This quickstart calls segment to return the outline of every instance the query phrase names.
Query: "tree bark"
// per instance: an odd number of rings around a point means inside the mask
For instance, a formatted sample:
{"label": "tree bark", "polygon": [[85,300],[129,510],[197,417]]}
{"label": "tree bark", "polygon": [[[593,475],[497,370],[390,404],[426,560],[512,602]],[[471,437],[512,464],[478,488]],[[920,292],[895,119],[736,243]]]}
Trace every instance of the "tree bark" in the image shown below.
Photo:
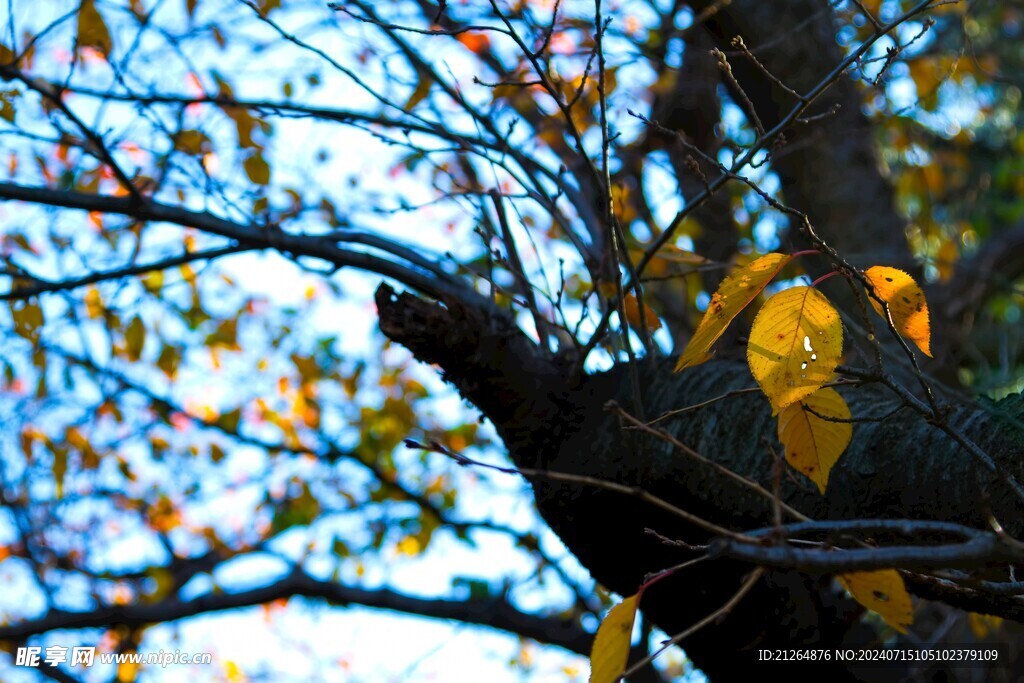
{"label": "tree bark", "polygon": [[[892,190],[882,173],[871,125],[862,111],[863,96],[853,78],[842,76],[812,105],[809,116],[836,110],[833,115],[809,124],[798,124],[785,133],[785,144],[774,149],[772,167],[780,176],[786,201],[792,207],[807,213],[812,223],[843,256],[859,267],[882,262],[906,268],[914,266],[904,233],[905,221],[895,210]],[[706,27],[716,36],[737,80],[766,129],[772,127],[796,105],[798,100],[775,84],[731,44],[739,36],[766,69],[798,93],[806,93],[844,57],[836,39],[835,15],[827,0],[790,0],[786,2],[763,2],[756,0],[733,0],[710,18]],[[714,2],[689,2],[696,12],[704,10]],[[733,87],[734,100],[745,109],[743,100]]]}
{"label": "tree bark", "polygon": [[[622,365],[573,385],[516,328],[492,320],[476,330],[473,313],[395,293],[384,285],[377,293],[383,331],[394,340],[407,345],[422,360],[440,364],[447,378],[495,423],[517,467],[546,469],[634,485],[721,526],[739,530],[770,526],[773,513],[769,501],[656,438],[626,429],[605,407],[609,400],[632,407],[628,369]],[[799,475],[785,477],[780,490],[784,502],[818,520],[875,517],[946,520],[986,529],[991,515],[1012,535],[1024,528],[1021,503],[994,474],[985,471],[951,439],[908,409],[880,421],[856,423],[852,443],[834,469],[825,496]],[[864,637],[855,626],[860,611],[837,592],[829,578],[772,570],[729,615],[683,642],[689,656],[713,680],[733,680],[752,671],[758,648],[839,647]],[[655,539],[646,529],[692,544],[706,543],[709,535],[634,498],[605,490],[540,480],[533,481],[538,508],[545,520],[600,583],[622,594],[634,594],[648,573],[674,566],[692,555]],[[712,403],[663,424],[677,439],[716,462],[771,489],[773,460],[768,446],[780,451],[768,402],[761,394],[749,393]],[[669,634],[680,632],[725,604],[752,567],[739,562],[712,559],[658,584],[644,595],[643,612]],[[648,418],[754,384],[744,363],[715,360],[677,375],[666,360],[650,360],[639,365],[644,411]],[[1024,435],[1013,427],[1024,414],[1024,399],[1016,397],[994,404],[964,402],[954,407],[947,420],[976,442],[1015,477],[1024,478]],[[871,386],[842,390],[855,417],[885,415],[900,404],[898,398]],[[815,672],[854,681],[856,673],[833,661]],[[956,594],[928,594],[957,606]],[[984,611],[984,606],[972,603],[963,607]]]}

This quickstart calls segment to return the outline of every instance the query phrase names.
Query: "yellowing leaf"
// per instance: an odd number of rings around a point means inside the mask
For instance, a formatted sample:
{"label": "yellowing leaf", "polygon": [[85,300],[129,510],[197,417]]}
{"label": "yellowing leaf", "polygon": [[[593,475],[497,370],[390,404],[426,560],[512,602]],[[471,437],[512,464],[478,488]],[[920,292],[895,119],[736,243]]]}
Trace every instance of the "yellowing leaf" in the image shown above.
{"label": "yellowing leaf", "polygon": [[785,456],[790,465],[815,482],[821,493],[825,491],[831,469],[848,445],[852,436],[852,424],[848,422],[833,422],[818,416],[849,420],[851,413],[845,401],[833,388],[822,388],[801,400],[791,404],[778,415],[778,438],[785,448]]}
{"label": "yellowing leaf", "polygon": [[[879,298],[886,302],[895,328],[904,337],[914,342],[927,356],[931,357],[930,344],[930,325],[928,308],[923,291],[910,275],[898,269],[884,266],[874,266],[865,271],[865,275]],[[870,297],[871,305],[880,316],[886,317],[883,308],[874,297]]]}
{"label": "yellowing leaf", "polygon": [[251,181],[258,185],[268,185],[271,173],[269,165],[261,153],[257,151],[246,159],[243,164],[246,173]]}
{"label": "yellowing leaf", "polygon": [[429,94],[433,83],[429,76],[421,76],[418,81],[416,87],[403,107],[403,109],[410,112],[414,109],[416,105],[423,101]]}
{"label": "yellowing leaf", "polygon": [[140,317],[135,316],[126,328],[125,333],[126,355],[130,361],[138,361],[141,356],[144,347],[146,334],[146,328]]}
{"label": "yellowing leaf", "polygon": [[84,301],[86,308],[87,314],[90,319],[95,319],[103,316],[104,308],[100,293],[96,287],[92,286],[87,291],[84,297]]}
{"label": "yellowing leaf", "polygon": [[837,577],[840,583],[856,601],[866,608],[879,614],[888,625],[902,633],[906,633],[908,628],[913,622],[913,608],[903,580],[895,569],[844,574]]}
{"label": "yellowing leaf", "polygon": [[400,555],[413,556],[418,555],[421,551],[421,546],[419,540],[414,536],[407,536],[397,543],[397,549]]}
{"label": "yellowing leaf", "polygon": [[[635,296],[631,294],[626,296],[624,303],[625,313],[628,323],[636,328],[640,328],[640,312],[638,302]],[[660,328],[662,324],[657,314],[645,303],[644,308],[644,318],[649,330],[654,331]]]}
{"label": "yellowing leaf", "polygon": [[638,595],[634,595],[626,598],[620,603],[611,608],[599,627],[592,646],[590,659],[591,667],[590,683],[614,683],[624,672],[628,658],[634,621],[637,608]]}
{"label": "yellowing leaf", "polygon": [[812,287],[802,286],[782,291],[769,299],[755,318],[747,348],[747,358],[752,374],[772,404],[774,414],[789,405],[813,393],[831,378],[841,356],[843,336],[839,314],[822,294]]}
{"label": "yellowing leaf", "polygon": [[702,320],[676,365],[675,370],[679,371],[702,363],[712,357],[708,350],[722,334],[734,318],[750,303],[793,257],[789,255],[770,252],[734,272],[725,278],[712,298]]}
{"label": "yellowing leaf", "polygon": [[128,661],[118,664],[116,679],[119,683],[130,683],[136,680],[140,664]]}
{"label": "yellowing leaf", "polygon": [[175,150],[176,149],[190,155],[200,155],[205,153],[211,151],[212,144],[209,138],[203,132],[193,129],[179,131],[173,138]]}
{"label": "yellowing leaf", "polygon": [[78,46],[83,47],[87,46],[97,48],[104,56],[109,56],[113,46],[112,40],[107,26],[95,5],[94,0],[83,0],[78,17]]}
{"label": "yellowing leaf", "polygon": [[15,102],[22,93],[17,89],[0,91],[0,117],[10,123],[15,123],[16,111]]}
{"label": "yellowing leaf", "polygon": [[992,633],[997,631],[1001,628],[1002,622],[1002,618],[972,612],[968,616],[968,624],[973,635],[979,640],[986,638]]}

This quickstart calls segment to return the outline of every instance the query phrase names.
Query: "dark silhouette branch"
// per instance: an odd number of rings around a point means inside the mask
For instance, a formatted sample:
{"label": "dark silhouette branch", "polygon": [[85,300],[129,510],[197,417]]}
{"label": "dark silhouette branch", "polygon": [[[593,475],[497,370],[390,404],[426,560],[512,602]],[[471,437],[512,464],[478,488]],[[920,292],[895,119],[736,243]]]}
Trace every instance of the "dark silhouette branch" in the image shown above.
{"label": "dark silhouette branch", "polygon": [[302,572],[293,572],[281,580],[264,587],[236,593],[215,593],[186,601],[171,599],[151,604],[139,604],[101,607],[87,612],[53,610],[39,618],[0,626],[0,640],[20,641],[32,636],[55,630],[94,628],[107,628],[120,625],[136,628],[231,609],[250,607],[297,596],[323,599],[332,605],[369,607],[440,619],[451,619],[510,632],[548,644],[559,646],[579,654],[588,654],[592,636],[573,620],[540,616],[519,611],[503,595],[463,600],[449,599],[426,599],[387,589],[368,589],[315,579]]}

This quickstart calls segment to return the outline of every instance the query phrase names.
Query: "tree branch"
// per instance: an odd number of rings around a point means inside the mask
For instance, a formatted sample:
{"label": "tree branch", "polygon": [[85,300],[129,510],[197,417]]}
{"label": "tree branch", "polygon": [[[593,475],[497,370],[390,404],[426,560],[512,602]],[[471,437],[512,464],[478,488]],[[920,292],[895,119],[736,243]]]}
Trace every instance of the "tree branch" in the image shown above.
{"label": "tree branch", "polygon": [[525,613],[513,606],[502,595],[462,600],[420,598],[389,589],[370,590],[316,579],[302,572],[293,572],[281,580],[268,586],[241,592],[208,594],[190,601],[171,599],[153,604],[106,606],[87,612],[51,611],[39,618],[0,627],[0,640],[20,641],[32,636],[59,629],[107,628],[117,625],[139,627],[182,619],[202,614],[263,604],[296,596],[325,599],[331,605],[346,606],[357,605],[440,619],[451,619],[505,631],[544,643],[558,646],[579,654],[588,654],[592,636],[574,621]]}

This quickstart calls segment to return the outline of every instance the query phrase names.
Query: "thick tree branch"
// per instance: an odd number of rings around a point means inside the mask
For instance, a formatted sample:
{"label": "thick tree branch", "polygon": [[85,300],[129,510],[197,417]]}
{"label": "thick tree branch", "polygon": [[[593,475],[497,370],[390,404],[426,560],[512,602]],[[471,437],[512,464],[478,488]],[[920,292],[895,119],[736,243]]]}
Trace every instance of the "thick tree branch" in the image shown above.
{"label": "thick tree branch", "polygon": [[241,246],[252,249],[273,249],[294,257],[305,256],[324,260],[339,268],[352,267],[387,276],[432,296],[455,296],[475,305],[489,305],[486,300],[457,278],[437,269],[426,272],[411,265],[406,265],[368,253],[339,247],[340,237],[297,235],[286,232],[274,225],[267,226],[238,223],[207,212],[198,212],[148,199],[137,200],[131,197],[119,197],[53,189],[2,182],[0,186],[0,198],[37,204],[128,216],[141,221],[164,222],[192,228],[234,240]]}
{"label": "thick tree branch", "polygon": [[331,605],[347,606],[355,605],[441,619],[451,619],[501,630],[567,649],[578,654],[588,654],[592,636],[574,621],[523,613],[501,596],[463,600],[445,599],[424,599],[387,589],[367,589],[316,579],[304,573],[294,572],[278,582],[264,587],[236,593],[215,593],[187,601],[172,599],[156,603],[101,607],[88,612],[51,611],[42,617],[0,627],[0,640],[22,640],[35,635],[60,629],[108,628],[114,626],[142,627],[219,611],[248,607],[297,596],[325,599]]}

